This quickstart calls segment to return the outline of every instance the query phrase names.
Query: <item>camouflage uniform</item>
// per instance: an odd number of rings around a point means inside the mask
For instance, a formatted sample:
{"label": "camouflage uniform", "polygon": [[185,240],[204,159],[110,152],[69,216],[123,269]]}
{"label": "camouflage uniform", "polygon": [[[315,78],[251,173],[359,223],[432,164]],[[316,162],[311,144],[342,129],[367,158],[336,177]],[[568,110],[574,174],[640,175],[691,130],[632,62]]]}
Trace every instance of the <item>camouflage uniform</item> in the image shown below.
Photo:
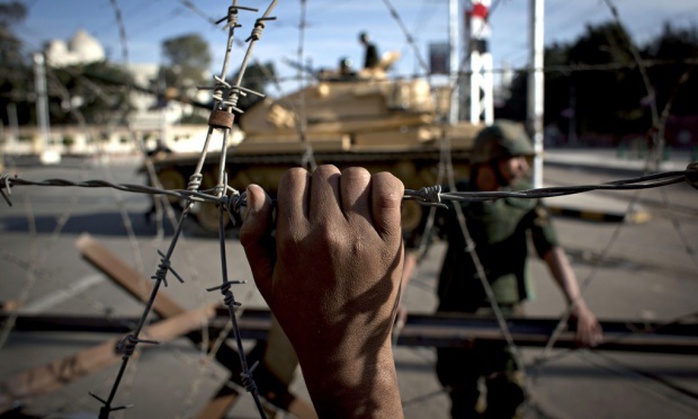
{"label": "camouflage uniform", "polygon": [[[520,302],[528,297],[528,285],[526,261],[528,254],[528,238],[530,237],[539,256],[545,255],[557,242],[547,211],[538,200],[510,198],[490,201],[465,203],[461,204],[469,233],[475,244],[475,249],[504,316],[521,314]],[[437,348],[437,375],[442,385],[449,389],[452,402],[452,418],[480,417],[476,410],[476,404],[479,397],[478,380],[483,376],[488,387],[486,417],[512,417],[524,399],[523,383],[513,358],[503,343],[477,343],[467,348]],[[435,230],[441,238],[447,240],[448,246],[438,281],[438,313],[455,312],[492,316],[491,309],[472,257],[468,254],[467,245],[456,216],[455,207],[447,210],[438,210],[435,222]],[[476,163],[485,163],[493,158],[504,158],[519,155],[527,155],[532,149],[518,149],[510,144],[490,140],[477,144],[474,159]],[[532,187],[527,181],[514,185],[500,190],[523,190]],[[474,190],[468,182],[462,181],[455,187],[462,191]],[[412,237],[405,241],[410,248],[418,242],[419,237]]]}

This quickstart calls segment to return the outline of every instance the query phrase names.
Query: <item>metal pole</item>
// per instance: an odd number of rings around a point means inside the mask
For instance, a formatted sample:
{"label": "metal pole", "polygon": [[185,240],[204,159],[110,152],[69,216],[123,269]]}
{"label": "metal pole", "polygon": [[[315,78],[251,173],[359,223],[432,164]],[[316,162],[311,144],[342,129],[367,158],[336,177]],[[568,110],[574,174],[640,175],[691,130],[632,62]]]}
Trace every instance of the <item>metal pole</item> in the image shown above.
{"label": "metal pole", "polygon": [[530,56],[529,60],[530,66],[528,81],[528,128],[532,138],[535,154],[533,165],[533,188],[542,188],[543,180],[543,148],[544,82],[543,68],[544,64],[544,0],[530,0]]}
{"label": "metal pole", "polygon": [[[45,61],[43,53],[36,53],[33,55],[35,74],[35,87],[37,98],[36,103],[37,119],[37,123],[42,139],[40,154],[43,162],[46,152],[48,152],[50,139],[49,134],[49,116],[46,78]],[[55,158],[50,159],[55,161]]]}
{"label": "metal pole", "polygon": [[459,116],[460,83],[456,83],[458,79],[458,69],[459,65],[458,54],[458,24],[459,20],[458,5],[458,0],[449,0],[449,50],[450,54],[449,61],[450,86],[454,87],[450,99],[450,107],[449,122],[453,124],[457,123]]}

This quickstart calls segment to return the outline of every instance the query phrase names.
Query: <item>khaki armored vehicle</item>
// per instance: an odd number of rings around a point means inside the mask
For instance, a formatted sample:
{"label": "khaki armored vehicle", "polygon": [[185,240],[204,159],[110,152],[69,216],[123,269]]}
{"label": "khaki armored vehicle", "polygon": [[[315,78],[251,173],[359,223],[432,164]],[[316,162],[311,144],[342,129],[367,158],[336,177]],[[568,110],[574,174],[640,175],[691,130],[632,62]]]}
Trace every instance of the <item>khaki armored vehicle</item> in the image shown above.
{"label": "khaki armored vehicle", "polygon": [[[390,171],[401,179],[407,188],[415,189],[436,184],[443,136],[447,137],[456,176],[467,174],[469,153],[475,135],[480,127],[464,122],[452,125],[441,122],[449,95],[436,95],[425,79],[390,80],[380,68],[349,75],[329,72],[321,75],[316,82],[296,92],[278,99],[264,99],[243,114],[239,122],[245,139],[228,148],[226,169],[230,186],[241,191],[250,183],[258,183],[274,196],[281,175],[290,167],[302,165],[307,167],[310,161],[320,164],[333,164],[339,167],[362,166],[372,172]],[[160,181],[166,189],[186,188],[188,178],[194,171],[199,154],[157,154],[151,157]],[[192,210],[198,222],[207,230],[218,231],[217,211],[211,203],[198,206]],[[422,209],[415,201],[405,201],[402,226],[406,229],[414,228],[419,220]],[[209,153],[204,170],[203,189],[214,184],[219,154]]]}

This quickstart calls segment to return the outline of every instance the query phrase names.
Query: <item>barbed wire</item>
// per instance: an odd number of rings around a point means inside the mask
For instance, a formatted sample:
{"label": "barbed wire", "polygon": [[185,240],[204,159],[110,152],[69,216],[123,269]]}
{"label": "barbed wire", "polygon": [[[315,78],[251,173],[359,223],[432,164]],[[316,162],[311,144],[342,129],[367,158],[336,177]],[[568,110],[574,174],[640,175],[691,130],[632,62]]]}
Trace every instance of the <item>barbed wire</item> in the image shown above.
{"label": "barbed wire", "polygon": [[[177,280],[183,283],[183,279],[172,266],[171,259],[177,243],[182,233],[184,222],[193,204],[198,201],[216,199],[225,200],[228,192],[232,192],[230,196],[239,196],[238,192],[227,186],[227,178],[224,171],[225,165],[225,154],[234,120],[233,110],[240,111],[236,107],[239,97],[248,94],[264,95],[242,87],[242,81],[252,49],[261,36],[266,21],[275,19],[270,14],[278,0],[272,0],[263,16],[256,20],[250,37],[245,41],[249,43],[235,82],[231,84],[225,81],[235,29],[239,28],[238,17],[238,10],[258,11],[255,9],[238,6],[237,0],[233,0],[226,16],[216,23],[226,22],[224,29],[228,29],[228,39],[225,57],[220,77],[214,75],[215,85],[211,88],[214,105],[209,118],[209,128],[195,173],[191,175],[187,190],[173,193],[187,202],[166,252],[157,251],[161,258],[156,273],[151,277],[155,282],[138,324],[132,332],[119,341],[116,350],[122,354],[122,362],[107,398],[102,398],[90,391],[90,395],[102,403],[99,413],[99,418],[108,418],[111,412],[124,409],[131,406],[113,406],[114,399],[124,376],[127,366],[139,343],[157,344],[157,342],[139,337],[153,309],[153,305],[161,284],[167,286],[167,276],[170,272]],[[225,215],[222,211],[229,205],[220,205],[220,213],[222,284],[207,290],[220,290],[224,297],[235,331],[242,370],[241,377],[246,390],[252,394],[261,417],[266,418],[252,375],[255,365],[248,367],[236,320],[235,310],[240,304],[235,301],[231,286],[242,281],[228,281],[225,251],[223,236]],[[217,185],[206,193],[198,192],[203,178],[201,173],[214,129],[222,130],[224,138],[220,160],[220,168]],[[155,194],[172,194],[161,190],[140,185],[117,184],[106,181],[73,182],[59,179],[51,179],[46,181],[24,183],[40,186],[60,186],[109,187],[117,190]],[[10,206],[10,187],[23,183],[17,178],[11,179],[3,172],[0,176],[0,193]],[[122,46],[126,52],[125,32],[121,26]],[[111,2],[120,18],[120,12],[115,0]]]}
{"label": "barbed wire", "polygon": [[[509,198],[538,199],[556,197],[600,190],[609,191],[647,189],[661,187],[685,182],[698,190],[698,161],[689,164],[685,170],[660,172],[641,176],[610,181],[605,183],[537,188],[515,191],[444,191],[441,185],[428,186],[417,189],[405,189],[403,199],[414,200],[423,206],[446,206],[443,201],[467,202]],[[215,195],[211,193],[217,189],[202,190],[162,189],[146,185],[117,183],[101,180],[74,181],[63,179],[50,179],[35,181],[12,176],[6,171],[0,174],[0,193],[8,204],[12,205],[10,198],[11,188],[17,186],[79,187],[86,188],[111,188],[122,191],[136,193],[173,196],[187,201],[204,202],[226,205],[234,215],[247,205],[245,192],[240,192],[228,186],[229,195]]]}
{"label": "barbed wire", "polygon": [[[534,199],[582,193],[597,190],[623,190],[652,188],[685,182],[697,189],[697,163],[693,162],[683,171],[675,171],[593,185],[584,185],[534,189],[523,191],[468,192],[442,191],[439,185],[431,186],[415,190],[406,189],[404,198],[414,200],[423,205],[430,206],[444,206],[443,201],[462,202],[508,198]],[[199,190],[200,180],[196,174],[191,177],[190,188],[183,190],[166,190],[162,188],[131,184],[119,184],[101,180],[73,181],[62,179],[50,179],[39,181],[26,180],[3,172],[0,176],[0,192],[8,205],[12,205],[10,191],[13,186],[75,187],[88,188],[110,188],[124,192],[171,196],[178,198],[190,204],[196,202],[207,202],[219,205],[219,224],[226,215],[226,209],[229,216],[238,215],[242,207],[246,206],[246,196],[227,185],[227,179],[220,173],[219,184],[213,189]],[[212,90],[217,90],[215,98],[224,106],[220,110],[228,111],[235,107],[235,102],[225,98],[225,94],[246,94],[245,89],[238,85],[239,90],[235,90],[222,79],[226,76],[222,74],[221,78],[214,78],[217,84]],[[184,280],[172,269],[169,250],[166,255],[159,251],[161,262],[153,279],[166,284],[166,273],[171,271],[179,281]],[[230,313],[232,321],[235,326],[235,299],[228,297],[229,287],[236,282],[227,280],[226,267],[223,265],[223,284],[210,290],[220,289],[225,296],[226,303],[231,309]],[[136,343],[153,343],[152,341],[140,340],[135,336],[129,335],[121,343],[124,351],[135,350]],[[590,66],[580,65],[576,71],[599,71],[604,66]],[[609,69],[626,67],[634,68],[634,64],[614,65],[605,66]],[[177,224],[181,227],[188,211],[185,212]],[[222,263],[225,265],[225,250],[222,246],[221,251]],[[248,370],[243,359],[244,371],[248,371],[250,380],[253,367]],[[562,71],[547,67],[542,71]],[[470,74],[470,71],[459,71],[459,74]],[[532,71],[529,66],[519,71]],[[171,249],[177,241],[173,240]],[[694,60],[689,64],[694,64],[698,61]],[[144,317],[150,309],[147,307]],[[109,409],[114,411],[122,407]],[[190,2],[182,0],[185,5]],[[239,74],[241,79],[244,71]],[[245,352],[240,351],[242,357]]]}
{"label": "barbed wire", "polygon": [[443,200],[463,202],[507,198],[516,198],[535,199],[555,197],[575,194],[597,190],[624,190],[647,189],[685,182],[698,189],[697,177],[698,173],[698,162],[689,163],[687,170],[662,172],[632,178],[617,180],[599,184],[550,187],[513,191],[467,191],[443,192],[439,185],[415,190],[407,189],[405,195],[426,205],[440,205]]}

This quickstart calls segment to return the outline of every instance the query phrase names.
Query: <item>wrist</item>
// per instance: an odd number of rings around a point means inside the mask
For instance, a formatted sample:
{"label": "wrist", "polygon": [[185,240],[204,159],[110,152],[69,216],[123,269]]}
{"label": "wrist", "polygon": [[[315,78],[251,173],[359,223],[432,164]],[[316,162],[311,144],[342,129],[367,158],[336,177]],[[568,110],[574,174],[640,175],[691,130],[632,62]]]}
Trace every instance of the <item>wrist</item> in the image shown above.
{"label": "wrist", "polygon": [[300,357],[301,369],[319,417],[341,418],[402,417],[402,412],[396,372],[390,342],[388,341],[377,350],[370,349],[364,352],[352,350],[348,351],[342,350],[337,351],[336,355],[325,360],[320,358]]}

